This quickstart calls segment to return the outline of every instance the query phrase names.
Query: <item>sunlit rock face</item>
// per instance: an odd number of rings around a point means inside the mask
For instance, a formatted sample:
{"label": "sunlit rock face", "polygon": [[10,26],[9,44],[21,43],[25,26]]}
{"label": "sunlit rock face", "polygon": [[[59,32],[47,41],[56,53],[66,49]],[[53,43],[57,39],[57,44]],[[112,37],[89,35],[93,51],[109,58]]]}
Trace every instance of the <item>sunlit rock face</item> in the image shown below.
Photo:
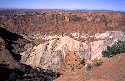
{"label": "sunlit rock face", "polygon": [[24,63],[29,64],[34,67],[39,67],[37,66],[44,68],[51,69],[55,70],[54,69],[60,68],[59,67],[62,63],[63,61],[64,63],[64,60],[68,51],[73,51],[77,53],[75,54],[80,54],[81,56],[81,57],[85,54],[86,54],[84,50],[87,50],[88,48],[86,43],[77,41],[78,40],[73,40],[75,39],[68,37],[70,36],[58,36],[58,37],[53,39],[53,38],[42,44],[40,44],[37,46],[35,46],[31,48],[27,49],[27,51],[22,53],[21,52],[22,58],[21,62]]}
{"label": "sunlit rock face", "polygon": [[92,57],[91,58],[92,60],[96,58],[100,59],[102,56],[102,51],[106,50],[107,46],[112,46],[112,45],[120,40],[123,41],[125,41],[125,33],[118,31],[108,31],[106,32],[101,34],[97,33],[99,34],[95,34],[95,38],[99,40],[92,42],[91,43],[91,55]]}
{"label": "sunlit rock face", "polygon": [[[78,32],[72,33],[69,35],[47,35],[37,34],[30,36],[30,35],[24,38],[31,39],[36,39],[47,40],[44,42],[40,43],[37,45],[30,45],[27,49],[27,51],[20,53],[22,56],[21,62],[32,66],[33,68],[38,67],[40,67],[44,69],[58,70],[59,69],[61,65],[65,64],[67,59],[67,55],[72,54],[73,54],[78,57],[79,55],[79,59],[82,60],[83,58],[86,59],[92,59],[90,60],[98,59],[102,58],[102,51],[106,50],[107,46],[111,46],[112,45],[119,40],[124,41],[125,41],[125,36],[124,32],[118,31],[109,31],[102,33],[98,33],[92,36],[90,36],[86,34],[80,33]],[[71,58],[76,59],[75,57],[71,57]],[[27,43],[27,45],[25,47],[29,45]]]}

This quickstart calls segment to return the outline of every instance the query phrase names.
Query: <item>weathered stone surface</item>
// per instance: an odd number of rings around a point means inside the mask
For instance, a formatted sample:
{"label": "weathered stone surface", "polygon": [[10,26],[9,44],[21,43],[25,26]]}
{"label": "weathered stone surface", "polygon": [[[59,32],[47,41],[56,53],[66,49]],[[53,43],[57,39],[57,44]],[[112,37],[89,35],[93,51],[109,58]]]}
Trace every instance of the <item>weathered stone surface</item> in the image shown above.
{"label": "weathered stone surface", "polygon": [[0,64],[9,64],[10,68],[14,69],[15,68],[20,69],[24,67],[18,62],[16,61],[17,57],[13,56],[13,54],[15,55],[22,56],[21,61],[19,56],[18,61],[20,60],[20,62],[25,64],[30,65],[34,68],[39,67],[44,69],[55,70],[59,70],[63,67],[61,66],[66,66],[66,68],[70,68],[72,69],[78,66],[79,66],[81,60],[85,59],[90,61],[95,59],[99,59],[102,58],[102,51],[106,49],[107,46],[111,46],[112,45],[119,40],[124,41],[125,41],[125,14],[120,12],[80,12],[53,11],[39,11],[27,12],[22,12],[10,13],[5,13],[1,14],[0,12],[0,43]]}
{"label": "weathered stone surface", "polygon": [[[81,61],[84,57],[84,59],[89,59],[93,60],[96,59],[100,59],[102,56],[102,51],[106,50],[107,46],[111,46],[112,45],[119,40],[124,41],[125,41],[125,37],[124,32],[118,31],[108,31],[104,33],[99,33],[94,35],[96,36],[87,36],[84,34],[77,34],[79,33],[73,34],[72,38],[69,36],[60,36],[56,35],[52,36],[50,35],[49,37],[48,35],[42,36],[41,35],[41,39],[48,40],[44,43],[42,43],[37,46],[32,47],[28,49],[27,50],[26,52],[22,52],[21,55],[22,55],[22,59],[21,62],[26,64],[30,64],[31,66],[35,68],[36,67],[40,67],[46,69],[50,69],[55,70],[59,69],[61,64],[65,63],[65,61],[67,58],[67,54],[71,53],[71,54],[75,53],[72,56],[76,55],[80,57],[79,58]],[[85,41],[83,41],[77,40],[80,39],[85,39]],[[94,38],[93,39],[95,40],[88,40],[90,39]],[[40,36],[38,37],[39,39],[40,37]],[[74,56],[73,58],[75,59]],[[75,39],[76,37],[77,39]]]}

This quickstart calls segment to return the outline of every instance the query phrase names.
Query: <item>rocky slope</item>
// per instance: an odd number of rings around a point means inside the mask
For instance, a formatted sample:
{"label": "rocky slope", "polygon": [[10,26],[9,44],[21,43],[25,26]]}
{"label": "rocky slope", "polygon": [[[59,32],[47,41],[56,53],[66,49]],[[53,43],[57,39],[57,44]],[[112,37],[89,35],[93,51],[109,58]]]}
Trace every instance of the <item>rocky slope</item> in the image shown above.
{"label": "rocky slope", "polygon": [[21,64],[24,64],[29,65],[33,68],[35,68],[39,67],[43,69],[52,70],[61,72],[63,69],[67,69],[67,68],[71,69],[84,67],[81,65],[81,61],[86,60],[102,59],[102,51],[106,50],[107,46],[111,46],[115,44],[116,42],[121,41],[125,41],[125,14],[120,12],[73,12],[67,11],[69,12],[63,11],[37,11],[29,12],[8,13],[0,14],[0,34],[1,40],[0,45],[1,43],[0,52],[1,56],[0,60],[0,64],[4,63],[9,65],[12,69],[16,68],[20,69],[22,68]]}
{"label": "rocky slope", "polygon": [[8,30],[12,32],[23,33],[30,33],[34,32],[39,31],[47,33],[48,32],[52,34],[56,34],[71,33],[77,31],[77,30],[84,33],[93,34],[94,32],[94,34],[98,32],[111,31],[115,30],[120,31],[125,31],[125,14],[120,12],[81,12],[61,11],[29,11],[21,12],[21,11],[17,13],[16,14],[16,10],[15,13],[11,14],[12,13],[4,13],[0,15],[0,27],[6,28]]}
{"label": "rocky slope", "polygon": [[21,37],[23,36],[21,36],[15,33],[10,32],[2,28],[0,28],[0,81],[25,81],[23,80],[28,81],[35,81],[33,80],[38,81],[36,80],[45,81],[51,81],[60,76],[60,73],[59,72],[55,72],[51,70],[40,69],[38,68],[33,69],[31,66],[24,64],[20,63],[21,57],[20,52],[26,51],[27,50],[22,47],[26,46],[24,45],[29,43],[31,42],[25,39]]}
{"label": "rocky slope", "polygon": [[[79,35],[81,33],[73,33],[69,36],[65,36],[51,35],[52,36],[40,35],[41,34],[37,35],[35,33],[36,37],[33,37],[37,39],[37,38],[42,40],[46,40],[47,41],[38,45],[34,46],[33,45],[27,49],[27,51],[20,53],[22,56],[21,62],[27,64],[28,64],[35,68],[36,67],[40,67],[46,69],[50,69],[55,70],[59,69],[62,64],[73,66],[72,65],[73,62],[76,65],[80,65],[80,61],[82,61],[82,59],[92,59],[90,60],[98,59],[102,58],[102,51],[106,50],[107,48],[107,46],[111,46],[113,45],[120,40],[121,41],[125,41],[125,33],[120,31],[108,31],[104,33],[98,33],[92,36],[86,36],[85,34]],[[67,59],[71,53],[70,59],[71,57],[72,59],[70,64],[69,60],[70,60],[69,58],[67,62]],[[28,45],[29,44],[25,45],[28,46]],[[32,39],[34,38],[29,38]],[[29,37],[31,37],[30,35]],[[82,41],[83,40],[85,41]]]}
{"label": "rocky slope", "polygon": [[3,41],[1,37],[0,40],[0,64],[4,64],[9,65],[9,68],[13,69],[17,68],[15,69],[20,68],[20,64],[14,59],[13,58],[11,53],[10,55],[10,52],[5,48],[4,39]]}
{"label": "rocky slope", "polygon": [[125,79],[125,70],[124,72],[125,66],[125,61],[124,57],[125,59],[125,54],[123,53],[124,54],[120,54],[108,59],[109,58],[103,58],[101,59],[103,63],[103,65],[98,67],[96,67],[90,70],[91,71],[86,71],[83,67],[79,69],[75,69],[72,71],[68,69],[63,72],[63,75],[62,75],[58,78],[55,80],[53,81],[124,81]]}

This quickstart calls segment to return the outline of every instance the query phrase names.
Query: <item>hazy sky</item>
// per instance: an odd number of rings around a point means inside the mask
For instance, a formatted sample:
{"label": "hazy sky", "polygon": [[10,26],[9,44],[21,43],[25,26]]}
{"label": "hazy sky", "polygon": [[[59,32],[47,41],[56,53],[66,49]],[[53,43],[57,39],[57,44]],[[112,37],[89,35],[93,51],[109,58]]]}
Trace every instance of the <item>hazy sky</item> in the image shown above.
{"label": "hazy sky", "polygon": [[95,9],[95,10],[99,9],[114,10],[124,10],[125,12],[125,0],[0,0],[0,8],[20,8],[35,9]]}

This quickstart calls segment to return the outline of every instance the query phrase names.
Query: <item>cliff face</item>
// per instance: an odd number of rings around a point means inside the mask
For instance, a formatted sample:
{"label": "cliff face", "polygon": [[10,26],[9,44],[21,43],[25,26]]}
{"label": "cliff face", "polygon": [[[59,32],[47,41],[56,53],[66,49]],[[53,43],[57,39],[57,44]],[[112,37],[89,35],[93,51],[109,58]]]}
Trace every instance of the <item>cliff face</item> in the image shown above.
{"label": "cliff face", "polygon": [[17,40],[10,46],[13,46],[15,50],[15,54],[16,52],[21,55],[21,59],[20,62],[25,64],[30,65],[34,68],[36,67],[40,67],[44,69],[56,70],[60,70],[63,65],[70,68],[72,67],[76,67],[76,68],[80,66],[80,62],[84,59],[92,59],[90,60],[98,59],[102,58],[102,51],[106,50],[106,47],[112,45],[116,42],[120,40],[125,42],[125,33],[124,35],[125,27],[125,14],[118,12],[112,13],[114,12],[79,12],[75,13],[59,11],[45,11],[41,12],[26,12],[15,14],[6,14],[0,15],[0,27],[12,32],[16,33],[22,36],[23,39]]}

